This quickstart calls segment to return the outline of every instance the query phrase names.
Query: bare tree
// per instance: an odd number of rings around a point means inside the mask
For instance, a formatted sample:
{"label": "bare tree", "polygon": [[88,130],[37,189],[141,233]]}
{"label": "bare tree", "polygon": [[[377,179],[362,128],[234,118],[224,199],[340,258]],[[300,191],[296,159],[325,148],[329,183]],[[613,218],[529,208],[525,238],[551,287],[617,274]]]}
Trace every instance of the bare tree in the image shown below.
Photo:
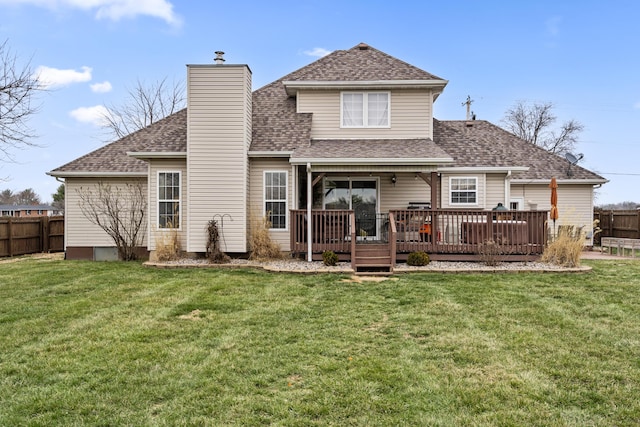
{"label": "bare tree", "polygon": [[582,124],[573,119],[563,123],[559,129],[552,128],[558,118],[553,113],[554,104],[549,102],[528,104],[524,101],[519,101],[506,112],[502,122],[507,130],[519,137],[554,154],[561,155],[574,151],[579,135],[585,129]]}
{"label": "bare tree", "polygon": [[11,52],[6,41],[0,43],[0,161],[12,161],[11,153],[15,149],[36,145],[29,141],[35,136],[32,130],[27,125],[28,120],[38,109],[33,103],[34,94],[42,88],[29,63],[22,67],[18,65],[17,56]]}
{"label": "bare tree", "polygon": [[9,189],[6,189],[0,192],[0,204],[27,205],[37,205],[42,203],[40,196],[31,188],[26,189],[16,193]]}
{"label": "bare tree", "polygon": [[28,188],[14,195],[14,204],[27,205],[37,205],[42,203],[40,198],[35,192],[32,188]]}
{"label": "bare tree", "polygon": [[128,90],[128,97],[121,106],[105,106],[107,111],[103,117],[105,123],[103,127],[107,134],[109,140],[119,139],[129,134],[146,127],[183,108],[185,104],[185,89],[183,83],[168,84],[166,79],[150,84],[146,84],[138,79],[136,87]]}
{"label": "bare tree", "polygon": [[127,261],[137,259],[136,248],[142,245],[146,228],[145,215],[147,204],[145,195],[146,191],[141,181],[127,183],[121,186],[114,186],[100,181],[96,186],[87,188],[82,187],[76,191],[80,199],[79,206],[84,216],[92,223],[99,226],[112,238],[116,245],[120,259]]}

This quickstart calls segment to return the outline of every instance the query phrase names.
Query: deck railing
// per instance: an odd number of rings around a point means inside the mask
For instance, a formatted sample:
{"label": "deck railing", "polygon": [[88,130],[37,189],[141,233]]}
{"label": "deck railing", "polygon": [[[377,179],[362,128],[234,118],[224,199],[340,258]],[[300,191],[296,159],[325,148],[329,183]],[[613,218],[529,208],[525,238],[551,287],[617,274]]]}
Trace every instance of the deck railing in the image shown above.
{"label": "deck railing", "polygon": [[[355,232],[351,219],[353,215],[353,210],[313,210],[311,214],[312,253],[320,253],[329,250],[339,253],[352,253],[352,236]],[[295,254],[305,253],[308,248],[307,234],[308,226],[306,210],[290,210],[291,223],[291,232],[290,237],[291,251]]]}
{"label": "deck railing", "polygon": [[499,245],[502,253],[518,255],[541,254],[544,250],[547,229],[546,224],[548,211],[497,211],[449,210],[439,209],[437,210],[392,210],[397,224],[397,252],[404,253],[423,250],[429,253],[448,254],[479,254],[487,243]]}
{"label": "deck railing", "polygon": [[[405,254],[420,250],[432,254],[463,254],[476,255],[481,254],[488,244],[498,244],[500,252],[505,255],[539,255],[543,253],[547,237],[547,226],[548,211],[491,211],[436,209],[430,210],[410,209],[390,210],[388,217],[384,214],[380,216],[378,237],[389,241],[395,254]],[[356,242],[365,241],[372,236],[359,236],[357,232],[358,228],[353,210],[313,210],[311,214],[312,252],[316,254],[328,250],[341,254],[354,254]],[[307,210],[291,210],[291,251],[295,254],[306,253],[308,248],[307,239]]]}

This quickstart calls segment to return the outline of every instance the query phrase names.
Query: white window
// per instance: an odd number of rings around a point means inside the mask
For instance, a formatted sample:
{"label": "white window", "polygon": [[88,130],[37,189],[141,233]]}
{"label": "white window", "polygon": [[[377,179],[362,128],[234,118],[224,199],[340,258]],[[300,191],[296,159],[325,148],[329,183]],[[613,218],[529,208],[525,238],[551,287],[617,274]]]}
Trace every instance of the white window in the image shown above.
{"label": "white window", "polygon": [[450,177],[450,205],[477,205],[477,177]]}
{"label": "white window", "polygon": [[285,171],[264,171],[264,214],[270,223],[272,229],[281,229],[283,230],[287,228],[287,193],[288,173]]}
{"label": "white window", "polygon": [[509,204],[509,209],[512,210],[524,210],[524,198],[511,198]]}
{"label": "white window", "polygon": [[162,229],[173,228],[180,228],[180,196],[181,172],[158,172],[158,228]]}
{"label": "white window", "polygon": [[390,92],[366,92],[362,93],[354,92],[343,92],[341,95],[341,127],[349,128],[352,127],[389,127],[390,96]]}

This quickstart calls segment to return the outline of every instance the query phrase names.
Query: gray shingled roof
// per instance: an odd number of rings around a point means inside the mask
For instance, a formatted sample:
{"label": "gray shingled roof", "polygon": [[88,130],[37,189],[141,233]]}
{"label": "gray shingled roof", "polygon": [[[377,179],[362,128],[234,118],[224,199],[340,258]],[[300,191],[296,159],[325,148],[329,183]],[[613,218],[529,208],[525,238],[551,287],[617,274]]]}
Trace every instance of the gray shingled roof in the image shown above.
{"label": "gray shingled roof", "polygon": [[186,152],[186,122],[187,110],[183,109],[141,130],[135,132],[72,161],[50,172],[53,175],[68,173],[93,172],[120,173],[146,173],[148,168],[148,162],[128,156],[126,152]]}
{"label": "gray shingled roof", "polygon": [[348,50],[338,50],[314,62],[283,77],[280,81],[372,81],[395,80],[444,80],[434,75],[365,44],[362,43]]}
{"label": "gray shingled roof", "polygon": [[[434,121],[434,142],[426,139],[390,140],[351,140],[343,141],[310,139],[312,113],[296,113],[296,100],[286,95],[283,81],[341,81],[400,80],[428,80],[440,78],[371,47],[358,45],[348,50],[338,50],[253,92],[253,120],[252,151],[294,151],[292,158],[412,158],[416,157],[453,158],[454,163],[446,166],[471,167],[503,167],[526,166],[530,171],[514,173],[514,178],[527,179],[548,179],[553,176],[565,178],[569,166],[568,162],[520,139],[493,124],[483,121],[473,121],[469,128],[466,121]],[[150,126],[94,151],[52,171],[54,175],[68,172],[143,173],[147,171],[147,162],[127,156],[126,152],[186,152],[187,115],[184,109]],[[573,179],[593,179],[605,181],[602,177],[578,166],[572,166]]]}
{"label": "gray shingled roof", "polygon": [[366,159],[370,158],[391,159],[405,159],[409,160],[418,159],[447,159],[451,157],[430,139],[409,139],[399,140],[389,139],[363,140],[312,140],[310,145],[297,148],[290,158],[295,159],[324,158],[329,159]]}
{"label": "gray shingled roof", "polygon": [[287,96],[283,81],[361,81],[384,80],[443,80],[436,76],[378,50],[362,43],[348,50],[338,50],[253,92],[253,133],[251,151],[291,151],[298,147],[310,144],[311,114],[296,114],[296,100]]}
{"label": "gray shingled roof", "polygon": [[[558,156],[551,154],[545,150],[521,139],[490,122],[478,120],[474,121],[440,121],[434,119],[434,139],[437,145],[454,158],[455,163],[447,166],[468,167],[509,167],[520,166],[529,167],[529,171],[513,173],[513,179],[549,179],[554,176],[562,179],[567,178],[567,171],[569,167],[569,162]],[[605,180],[604,178],[575,164],[571,169],[573,179]]]}

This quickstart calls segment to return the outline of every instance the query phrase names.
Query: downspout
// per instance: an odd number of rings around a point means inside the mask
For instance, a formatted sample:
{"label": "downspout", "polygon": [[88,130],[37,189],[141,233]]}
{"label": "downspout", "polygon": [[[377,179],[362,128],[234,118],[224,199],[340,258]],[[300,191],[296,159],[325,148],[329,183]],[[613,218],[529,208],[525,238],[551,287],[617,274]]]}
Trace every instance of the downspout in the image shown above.
{"label": "downspout", "polygon": [[309,161],[307,164],[307,258],[308,262],[312,262],[312,199],[313,195],[312,176],[311,164]]}
{"label": "downspout", "polygon": [[510,180],[512,175],[512,171],[510,170],[509,169],[505,178],[505,186],[504,191],[505,197],[504,206],[508,208],[510,208]]}

